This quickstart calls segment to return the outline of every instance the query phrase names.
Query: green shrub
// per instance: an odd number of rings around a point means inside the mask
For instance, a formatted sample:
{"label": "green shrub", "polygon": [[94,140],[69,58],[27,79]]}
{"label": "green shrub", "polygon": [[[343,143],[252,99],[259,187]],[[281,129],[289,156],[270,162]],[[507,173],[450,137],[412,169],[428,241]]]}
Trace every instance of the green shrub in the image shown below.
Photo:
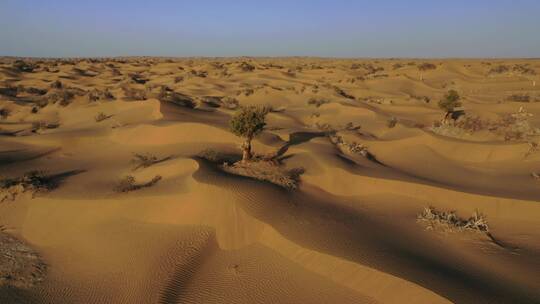
{"label": "green shrub", "polygon": [[456,107],[457,108],[462,106],[462,104],[460,101],[461,98],[459,94],[456,90],[449,90],[439,102],[438,104],[439,108],[440,108],[448,113],[454,111]]}
{"label": "green shrub", "polygon": [[234,134],[245,139],[245,141],[242,147],[243,151],[243,155],[242,160],[245,161],[250,160],[252,156],[251,147],[251,143],[252,139],[263,131],[266,125],[265,119],[269,111],[267,107],[261,107],[250,106],[246,107],[242,107],[234,114],[229,123],[230,129]]}

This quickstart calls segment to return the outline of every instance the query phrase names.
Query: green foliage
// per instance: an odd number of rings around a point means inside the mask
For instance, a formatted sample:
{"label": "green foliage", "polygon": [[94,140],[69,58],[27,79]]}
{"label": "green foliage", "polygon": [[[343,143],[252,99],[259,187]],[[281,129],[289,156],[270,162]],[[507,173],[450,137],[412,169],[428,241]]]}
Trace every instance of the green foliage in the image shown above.
{"label": "green foliage", "polygon": [[456,108],[461,106],[462,104],[460,101],[461,98],[459,94],[456,90],[449,90],[445,95],[443,99],[439,101],[438,106],[443,110],[447,112],[452,112]]}
{"label": "green foliage", "polygon": [[265,107],[248,106],[246,107],[242,107],[236,112],[232,118],[229,123],[231,131],[236,135],[244,138],[250,140],[259,134],[263,131],[266,124],[265,120],[269,110]]}

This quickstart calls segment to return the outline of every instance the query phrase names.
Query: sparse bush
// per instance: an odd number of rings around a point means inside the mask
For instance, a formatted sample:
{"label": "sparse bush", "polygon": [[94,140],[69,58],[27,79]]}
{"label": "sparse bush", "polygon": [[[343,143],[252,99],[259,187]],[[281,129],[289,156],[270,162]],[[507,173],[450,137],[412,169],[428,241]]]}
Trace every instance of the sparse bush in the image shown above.
{"label": "sparse bush", "polygon": [[58,185],[57,181],[52,176],[48,175],[44,171],[34,170],[25,173],[22,177],[14,178],[8,178],[0,179],[0,202],[8,200],[15,200],[18,195],[29,192],[34,196],[37,192],[47,192],[55,189]]}
{"label": "sparse bush", "polygon": [[387,127],[390,128],[394,128],[397,124],[398,121],[397,118],[394,117],[390,118],[387,122]]}
{"label": "sparse bush", "polygon": [[14,86],[8,86],[4,88],[0,88],[0,95],[4,95],[5,96],[14,98],[17,97],[17,96],[19,92],[18,88]]}
{"label": "sparse bush", "polygon": [[17,60],[13,63],[13,67],[17,70],[21,72],[30,73],[34,71],[37,67],[35,64],[31,63],[21,60]]}
{"label": "sparse bush", "polygon": [[117,185],[112,189],[116,192],[121,193],[125,193],[133,191],[140,190],[140,189],[150,187],[158,183],[162,178],[160,175],[156,175],[152,180],[146,183],[141,184],[137,184],[136,181],[135,177],[131,176],[132,175],[127,175],[119,181]]}
{"label": "sparse bush", "polygon": [[242,62],[239,66],[242,71],[247,72],[251,72],[255,70],[255,66],[252,65],[246,62]]}
{"label": "sparse bush", "polygon": [[513,67],[513,71],[524,75],[536,75],[536,71],[534,69],[530,68],[528,64],[517,64]]}
{"label": "sparse bush", "polygon": [[135,74],[130,75],[131,80],[134,82],[138,84],[145,84],[148,80],[148,79],[139,74],[135,73]]}
{"label": "sparse bush", "polygon": [[345,91],[338,87],[334,87],[334,91],[340,96],[344,97],[345,98],[355,100],[355,97],[345,92]]}
{"label": "sparse bush", "polygon": [[436,69],[436,65],[431,63],[423,63],[417,66],[417,67],[420,71],[424,71]]}
{"label": "sparse bush", "polygon": [[469,115],[463,115],[456,121],[454,125],[458,128],[462,129],[470,133],[472,133],[485,129],[489,128],[489,122],[487,121],[482,120],[479,116]]}
{"label": "sparse bush", "polygon": [[490,125],[490,130],[496,134],[503,137],[506,141],[517,140],[526,140],[533,136],[540,134],[540,130],[531,126],[529,122],[529,118],[532,117],[532,114],[527,112],[522,106],[517,113],[505,114],[498,120],[494,122]]}
{"label": "sparse bush", "polygon": [[158,163],[160,163],[168,160],[172,158],[171,156],[159,159],[159,158],[154,155],[147,153],[146,154],[134,153],[134,157],[131,162],[135,165],[134,170],[133,168],[134,171],[140,168],[147,168]]}
{"label": "sparse bush", "polygon": [[53,83],[51,83],[50,87],[54,89],[61,89],[63,86],[62,82],[61,82],[58,80],[54,81]]}
{"label": "sparse bush", "polygon": [[76,96],[82,96],[87,93],[84,90],[75,88],[62,88],[49,93],[39,102],[39,106],[43,107],[50,103],[54,104],[58,102],[62,106],[66,106],[70,104]]}
{"label": "sparse bush", "polygon": [[213,149],[205,149],[197,154],[197,157],[204,159],[213,163],[220,164],[229,163],[233,163],[239,160],[238,156],[233,154],[230,154],[219,152]]}
{"label": "sparse bush", "polygon": [[215,108],[219,108],[221,105],[221,101],[222,97],[212,96],[205,96],[200,98],[201,102],[211,107]]}
{"label": "sparse bush", "polygon": [[530,96],[525,94],[515,94],[507,97],[507,100],[515,102],[530,102],[531,100]]}
{"label": "sparse bush", "polygon": [[421,96],[411,95],[411,98],[421,101],[426,102],[424,103],[429,103],[431,102],[431,98],[427,96]]}
{"label": "sparse bush", "polygon": [[447,231],[462,230],[468,230],[489,233],[489,227],[486,218],[479,211],[475,211],[469,219],[465,220],[458,217],[455,211],[445,212],[447,211],[439,211],[431,207],[425,207],[422,213],[419,214],[417,218],[419,222],[423,222],[428,224],[428,229],[442,228]]}
{"label": "sparse bush", "polygon": [[531,140],[532,137],[540,134],[540,130],[531,126],[528,119],[533,116],[522,108],[516,113],[505,114],[495,121],[483,120],[480,117],[471,115],[463,115],[455,121],[451,122],[444,121],[435,123],[431,130],[436,133],[446,136],[461,138],[466,135],[470,135],[481,130],[486,130],[502,138],[507,141],[520,140]]}
{"label": "sparse bush", "polygon": [[317,108],[324,104],[330,103],[330,101],[326,99],[318,98],[310,98],[308,101],[308,105],[313,105],[317,107]]}
{"label": "sparse bush", "polygon": [[60,125],[60,123],[56,122],[51,122],[51,123],[44,121],[36,121],[32,123],[32,132],[36,133],[42,130],[50,129],[54,129],[59,127]]}
{"label": "sparse bush", "polygon": [[344,150],[347,152],[354,154],[359,154],[369,159],[374,160],[376,159],[373,154],[370,153],[365,145],[355,142],[348,142],[343,139],[343,137],[335,134],[329,134],[330,141],[343,151]]}
{"label": "sparse bush", "polygon": [[528,141],[529,148],[525,155],[525,157],[527,157],[535,153],[536,153],[540,152],[540,145],[539,143],[530,141],[529,143]]}
{"label": "sparse bush", "polygon": [[99,112],[95,117],[95,121],[98,122],[99,122],[103,121],[112,117],[112,115],[106,115],[105,113],[101,112]]}
{"label": "sparse bush", "polygon": [[508,66],[504,65],[499,65],[494,67],[489,70],[489,74],[500,74],[509,72],[510,68]]}
{"label": "sparse bush", "polygon": [[88,93],[88,98],[90,102],[93,102],[101,100],[112,100],[115,98],[113,94],[110,92],[108,88],[103,89],[105,90],[101,90],[95,89],[93,90]]}
{"label": "sparse bush", "polygon": [[221,153],[217,152],[216,150],[210,149],[206,149],[202,151],[197,155],[197,156],[204,159],[208,160],[208,161],[216,163],[223,162],[224,160]]}
{"label": "sparse bush", "polygon": [[186,107],[193,109],[196,105],[196,103],[192,97],[191,99],[191,97],[181,93],[175,92],[173,90],[166,86],[162,86],[159,94],[158,99],[163,102],[169,102]]}
{"label": "sparse bush", "polygon": [[138,101],[147,100],[147,92],[144,90],[133,88],[132,88],[128,86],[123,86],[122,88],[124,92],[125,97],[131,100],[136,100]]}
{"label": "sparse bush", "polygon": [[7,119],[11,112],[10,110],[6,108],[2,108],[1,110],[0,108],[0,119]]}
{"label": "sparse bush", "polygon": [[240,105],[240,103],[236,98],[232,97],[226,96],[222,98],[221,101],[225,107],[226,108],[232,110],[237,110]]}
{"label": "sparse bush", "polygon": [[300,176],[306,171],[302,168],[286,169],[281,165],[273,161],[261,160],[246,162],[238,162],[231,165],[223,164],[223,170],[230,173],[253,178],[259,180],[269,182],[289,190],[293,190],[297,188],[300,181]]}
{"label": "sparse bush", "polygon": [[19,90],[22,92],[24,92],[35,95],[45,95],[48,91],[44,89],[35,88],[33,87],[29,87]]}
{"label": "sparse bush", "polygon": [[208,72],[206,71],[200,71],[192,70],[191,69],[190,74],[195,77],[206,78],[208,76]]}
{"label": "sparse bush", "polygon": [[265,119],[269,111],[267,108],[263,107],[247,106],[249,107],[243,107],[238,110],[231,119],[229,123],[230,129],[234,134],[245,139],[245,141],[242,147],[243,153],[242,161],[250,160],[252,156],[251,147],[251,143],[252,139],[263,131],[266,125]]}

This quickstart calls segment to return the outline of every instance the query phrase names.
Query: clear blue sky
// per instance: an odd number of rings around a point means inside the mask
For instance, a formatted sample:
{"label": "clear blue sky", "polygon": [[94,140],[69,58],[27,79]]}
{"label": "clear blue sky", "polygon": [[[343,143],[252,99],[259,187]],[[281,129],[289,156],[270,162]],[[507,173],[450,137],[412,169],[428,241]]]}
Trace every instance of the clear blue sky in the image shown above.
{"label": "clear blue sky", "polygon": [[333,57],[540,57],[540,0],[348,0],[275,0],[271,1],[243,0],[146,0],[90,0],[86,1],[64,0],[0,0],[0,55],[57,57],[68,56],[114,56],[137,55],[172,56],[294,56],[299,55]]}

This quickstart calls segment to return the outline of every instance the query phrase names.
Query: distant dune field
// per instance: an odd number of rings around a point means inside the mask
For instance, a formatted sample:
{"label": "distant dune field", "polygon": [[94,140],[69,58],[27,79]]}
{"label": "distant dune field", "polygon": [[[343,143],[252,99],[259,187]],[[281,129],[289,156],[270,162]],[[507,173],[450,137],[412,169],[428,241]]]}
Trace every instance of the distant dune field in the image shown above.
{"label": "distant dune field", "polygon": [[[540,60],[501,60],[341,59],[289,58],[173,59],[144,57],[101,59],[0,59],[0,263],[0,303],[251,303],[540,303]],[[229,120],[239,107],[254,105],[269,108],[265,130],[253,140],[253,151],[261,161],[260,172],[278,175],[298,168],[298,184],[290,190],[260,179],[237,175],[230,165],[241,156],[242,139],[229,132]],[[459,92],[463,116],[454,121],[437,105],[451,89]]]}

